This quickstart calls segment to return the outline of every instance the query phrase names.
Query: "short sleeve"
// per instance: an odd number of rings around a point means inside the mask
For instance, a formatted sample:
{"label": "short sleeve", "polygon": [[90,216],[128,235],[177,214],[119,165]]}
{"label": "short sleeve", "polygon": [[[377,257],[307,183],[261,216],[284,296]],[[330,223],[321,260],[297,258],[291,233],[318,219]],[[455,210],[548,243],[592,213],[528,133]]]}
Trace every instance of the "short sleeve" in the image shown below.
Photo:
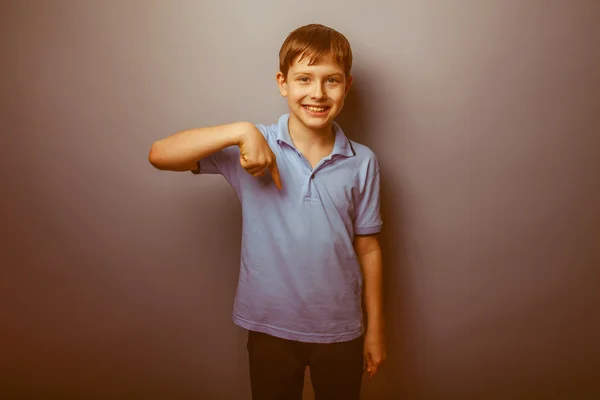
{"label": "short sleeve", "polygon": [[231,185],[237,182],[239,170],[241,166],[239,162],[239,148],[236,146],[230,146],[214,153],[198,161],[198,168],[192,172],[196,174],[219,174],[224,176]]}
{"label": "short sleeve", "polygon": [[378,167],[373,173],[368,175],[359,193],[355,208],[354,231],[356,235],[366,235],[378,233],[380,232],[383,224],[380,213],[380,172]]}

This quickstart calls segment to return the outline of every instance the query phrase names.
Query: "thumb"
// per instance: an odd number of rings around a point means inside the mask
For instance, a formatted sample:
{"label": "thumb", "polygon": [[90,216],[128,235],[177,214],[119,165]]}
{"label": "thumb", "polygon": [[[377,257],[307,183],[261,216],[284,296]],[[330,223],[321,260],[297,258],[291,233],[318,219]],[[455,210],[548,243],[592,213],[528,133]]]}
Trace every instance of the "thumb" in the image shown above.
{"label": "thumb", "polygon": [[373,378],[377,372],[378,368],[378,367],[374,365],[368,370],[369,374],[369,378]]}
{"label": "thumb", "polygon": [[271,165],[268,167],[271,174],[273,180],[279,191],[282,187],[280,175],[277,165],[275,161],[273,161]]}
{"label": "thumb", "polygon": [[369,374],[372,372],[374,366],[371,358],[369,353],[365,353],[367,354],[364,354],[365,364],[365,368]]}

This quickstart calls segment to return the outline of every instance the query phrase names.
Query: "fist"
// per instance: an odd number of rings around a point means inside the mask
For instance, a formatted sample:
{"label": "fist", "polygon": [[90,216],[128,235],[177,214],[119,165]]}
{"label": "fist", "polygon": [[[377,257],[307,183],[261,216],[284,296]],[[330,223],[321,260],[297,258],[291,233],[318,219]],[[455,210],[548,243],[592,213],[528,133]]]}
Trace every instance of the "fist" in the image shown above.
{"label": "fist", "polygon": [[272,151],[262,133],[256,127],[252,125],[251,129],[243,135],[239,144],[240,154],[240,164],[248,173],[255,177],[264,176],[268,169],[277,188],[281,191],[281,182],[278,168],[276,162],[276,156]]}

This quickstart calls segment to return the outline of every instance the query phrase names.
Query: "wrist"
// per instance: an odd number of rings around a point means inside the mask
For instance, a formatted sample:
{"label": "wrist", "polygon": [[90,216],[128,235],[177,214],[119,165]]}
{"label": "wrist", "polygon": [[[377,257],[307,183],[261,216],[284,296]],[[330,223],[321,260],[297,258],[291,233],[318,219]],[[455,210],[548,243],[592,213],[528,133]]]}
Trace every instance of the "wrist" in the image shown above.
{"label": "wrist", "polygon": [[385,330],[385,323],[383,319],[384,318],[370,318],[367,322],[366,333],[369,334],[380,334],[384,332]]}
{"label": "wrist", "polygon": [[234,125],[233,134],[232,140],[234,145],[240,146],[246,141],[248,137],[255,128],[254,124],[247,122],[240,122]]}

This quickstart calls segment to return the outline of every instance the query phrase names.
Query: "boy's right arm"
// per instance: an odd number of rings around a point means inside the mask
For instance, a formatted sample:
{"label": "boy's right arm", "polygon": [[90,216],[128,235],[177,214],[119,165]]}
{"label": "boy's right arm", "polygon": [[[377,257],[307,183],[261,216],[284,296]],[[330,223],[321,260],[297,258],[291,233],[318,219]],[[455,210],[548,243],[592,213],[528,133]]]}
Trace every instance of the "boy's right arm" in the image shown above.
{"label": "boy's right arm", "polygon": [[231,146],[240,144],[243,136],[246,132],[250,131],[249,124],[251,123],[239,122],[230,124],[185,130],[174,134],[163,139],[157,141],[152,145],[149,156],[149,162],[156,168],[160,170],[181,171],[195,170],[197,161],[225,148]]}
{"label": "boy's right arm", "polygon": [[278,189],[280,189],[281,185],[275,157],[263,135],[251,122],[238,122],[230,124],[186,130],[157,141],[152,145],[149,155],[149,162],[156,168],[160,170],[179,171],[196,170],[198,161],[216,152],[235,145],[240,148],[240,164],[248,173],[254,176],[262,176],[268,168]]}

